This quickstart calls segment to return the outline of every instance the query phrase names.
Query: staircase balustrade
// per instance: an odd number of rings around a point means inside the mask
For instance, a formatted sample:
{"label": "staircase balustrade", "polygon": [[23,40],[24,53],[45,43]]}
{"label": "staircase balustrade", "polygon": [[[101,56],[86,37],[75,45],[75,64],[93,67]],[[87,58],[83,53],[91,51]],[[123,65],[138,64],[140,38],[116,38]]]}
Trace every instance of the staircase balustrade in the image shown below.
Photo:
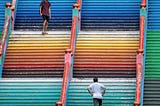
{"label": "staircase balustrade", "polygon": [[136,94],[135,99],[134,106],[140,106],[141,104],[141,95],[142,91],[141,93],[142,86],[143,76],[144,78],[143,74],[144,66],[143,64],[144,58],[143,54],[144,56],[144,40],[145,34],[146,28],[145,30],[146,26],[146,0],[142,0],[140,14],[140,31],[139,44],[139,48],[137,52],[136,61]]}
{"label": "staircase balustrade", "polygon": [[72,18],[72,25],[71,32],[70,45],[69,49],[66,49],[65,52],[65,56],[64,71],[63,77],[62,88],[60,99],[60,101],[58,102],[56,102],[56,106],[66,106],[67,94],[70,81],[73,75],[72,76],[73,72],[74,56],[76,44],[76,39],[78,35],[79,29],[80,25],[79,27],[80,21],[79,22],[80,17],[79,19],[80,15],[79,16],[80,12],[79,14],[80,10],[80,3],[76,3],[73,5]]}
{"label": "staircase balustrade", "polygon": [[18,0],[12,0],[12,8],[11,6],[12,14],[12,30],[14,30],[14,24],[15,20],[16,10]]}
{"label": "staircase balustrade", "polygon": [[11,22],[12,24],[11,15],[11,3],[7,2],[6,4],[5,15],[5,20],[4,27],[2,33],[2,39],[0,47],[0,79],[2,77],[2,73],[3,65],[5,57],[6,51],[8,44],[9,36],[11,32]]}

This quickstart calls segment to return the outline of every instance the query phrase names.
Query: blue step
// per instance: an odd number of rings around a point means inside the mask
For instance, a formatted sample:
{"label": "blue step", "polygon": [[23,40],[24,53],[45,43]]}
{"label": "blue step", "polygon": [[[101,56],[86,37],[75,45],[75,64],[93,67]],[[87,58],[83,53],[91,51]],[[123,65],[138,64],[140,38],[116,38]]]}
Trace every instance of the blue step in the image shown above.
{"label": "blue step", "polygon": [[122,31],[127,30],[136,31],[134,30],[139,30],[139,16],[140,6],[141,0],[83,0],[82,7],[82,30],[118,30]]}
{"label": "blue step", "polygon": [[148,29],[153,30],[160,30],[160,1],[158,0],[148,0]]}
{"label": "blue step", "polygon": [[[40,6],[41,0],[19,0],[18,3],[16,18],[15,23],[15,30],[42,30],[42,25],[43,21],[42,17],[41,17],[39,12],[40,10]],[[54,29],[61,30],[69,30],[71,29],[72,17],[72,5],[77,1],[75,0],[49,0],[51,4],[51,11],[52,17],[49,21],[49,25],[48,29],[51,30],[56,30]]]}

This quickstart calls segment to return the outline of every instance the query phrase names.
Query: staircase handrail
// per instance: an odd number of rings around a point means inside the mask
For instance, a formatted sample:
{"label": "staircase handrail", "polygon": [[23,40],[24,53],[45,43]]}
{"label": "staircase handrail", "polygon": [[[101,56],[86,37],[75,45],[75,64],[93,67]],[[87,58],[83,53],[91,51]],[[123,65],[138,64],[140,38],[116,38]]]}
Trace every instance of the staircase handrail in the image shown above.
{"label": "staircase handrail", "polygon": [[78,16],[78,23],[79,27],[78,25],[79,29],[80,32],[81,28],[81,12],[82,4],[82,0],[77,0],[77,3],[74,4],[74,6],[76,9],[77,7],[79,11]]}
{"label": "staircase handrail", "polygon": [[136,57],[136,94],[135,99],[134,106],[140,106],[141,104],[141,95],[142,91],[141,93],[142,86],[142,82],[144,75],[143,77],[144,63],[143,65],[144,61],[143,63],[144,59],[144,39],[146,32],[145,34],[146,28],[146,0],[142,0],[140,12],[140,33],[139,42],[139,46]]}
{"label": "staircase handrail", "polygon": [[141,8],[145,8],[146,6],[146,0],[142,0],[141,7]]}
{"label": "staircase handrail", "polygon": [[65,50],[65,56],[64,71],[62,84],[62,88],[61,92],[60,101],[58,102],[56,102],[56,106],[66,106],[67,94],[70,81],[72,78],[73,71],[74,57],[76,46],[76,40],[78,35],[79,29],[79,21],[80,17],[79,19],[80,14],[79,16],[80,8],[80,4],[76,3],[73,5],[72,18],[72,24],[71,33],[70,44],[69,48]]}
{"label": "staircase handrail", "polygon": [[12,14],[12,30],[14,30],[15,17],[16,13],[17,6],[18,0],[12,0],[12,8],[11,6]]}
{"label": "staircase handrail", "polygon": [[81,9],[82,4],[82,0],[77,0],[77,2],[79,5],[79,9]]}
{"label": "staircase handrail", "polygon": [[5,21],[2,33],[2,36],[0,48],[0,79],[2,76],[2,72],[4,60],[5,59],[6,49],[7,49],[9,36],[11,32],[11,21],[12,23],[11,16],[11,3],[6,2],[8,3],[6,3],[5,16]]}

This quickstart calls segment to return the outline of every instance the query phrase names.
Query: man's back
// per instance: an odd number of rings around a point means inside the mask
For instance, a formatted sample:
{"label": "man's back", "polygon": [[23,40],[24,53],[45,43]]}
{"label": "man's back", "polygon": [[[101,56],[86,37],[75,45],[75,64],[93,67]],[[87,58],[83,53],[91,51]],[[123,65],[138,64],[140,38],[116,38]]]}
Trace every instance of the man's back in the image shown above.
{"label": "man's back", "polygon": [[99,83],[98,82],[98,78],[95,77],[93,80],[94,83],[90,84],[87,89],[89,93],[93,96],[93,100],[94,106],[102,106],[102,98],[105,93],[106,89],[104,85]]}
{"label": "man's back", "polygon": [[104,85],[97,82],[94,83],[92,83],[88,88],[90,89],[93,94],[93,98],[97,98],[102,99],[103,94],[101,93],[104,92],[105,88]]}

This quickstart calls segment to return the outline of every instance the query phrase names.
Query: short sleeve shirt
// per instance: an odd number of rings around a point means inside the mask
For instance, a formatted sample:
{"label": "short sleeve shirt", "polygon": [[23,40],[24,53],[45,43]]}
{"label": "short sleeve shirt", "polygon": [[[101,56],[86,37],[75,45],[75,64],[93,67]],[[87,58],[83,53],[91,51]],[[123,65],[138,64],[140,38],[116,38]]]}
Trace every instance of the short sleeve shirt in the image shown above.
{"label": "short sleeve shirt", "polygon": [[93,83],[87,87],[90,89],[93,94],[93,98],[95,98],[102,99],[102,95],[103,89],[104,88],[106,87],[104,85],[97,82]]}
{"label": "short sleeve shirt", "polygon": [[49,2],[41,2],[40,6],[42,6],[42,12],[41,10],[42,14],[42,15],[49,16],[49,9],[51,5],[51,3]]}

